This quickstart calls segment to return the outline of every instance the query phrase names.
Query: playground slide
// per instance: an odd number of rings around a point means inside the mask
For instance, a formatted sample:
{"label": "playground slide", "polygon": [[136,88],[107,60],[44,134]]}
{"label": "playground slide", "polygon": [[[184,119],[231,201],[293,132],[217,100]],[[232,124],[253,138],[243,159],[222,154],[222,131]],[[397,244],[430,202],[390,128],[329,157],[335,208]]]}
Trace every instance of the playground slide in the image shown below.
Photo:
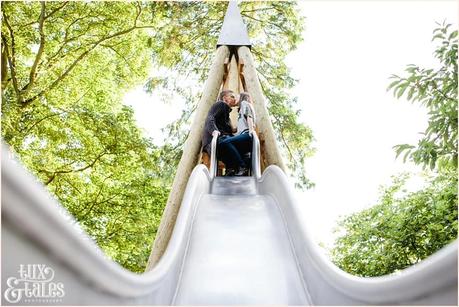
{"label": "playground slide", "polygon": [[13,159],[7,148],[2,147],[2,305],[9,305],[252,305],[279,304],[300,305],[380,305],[457,305],[457,241],[415,266],[405,270],[398,275],[375,278],[361,278],[350,275],[338,269],[323,256],[308,234],[286,177],[280,169],[274,166],[268,167],[261,177],[212,177],[205,166],[198,164],[190,177],[172,236],[165,253],[153,270],[144,274],[131,273],[106,258],[95,244],[63,218],[62,209],[49,195],[42,186]]}

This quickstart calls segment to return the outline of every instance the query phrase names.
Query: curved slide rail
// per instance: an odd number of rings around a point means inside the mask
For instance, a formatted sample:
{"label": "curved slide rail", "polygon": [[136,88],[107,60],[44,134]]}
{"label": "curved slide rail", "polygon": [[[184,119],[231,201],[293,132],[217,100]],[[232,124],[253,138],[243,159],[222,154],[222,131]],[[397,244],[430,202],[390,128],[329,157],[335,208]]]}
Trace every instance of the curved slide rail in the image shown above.
{"label": "curved slide rail", "polygon": [[366,305],[370,304],[385,305],[457,305],[458,276],[457,251],[458,245],[457,240],[418,264],[402,271],[399,275],[394,275],[371,278],[364,278],[351,275],[339,269],[323,256],[318,247],[313,241],[305,224],[301,219],[299,205],[292,196],[293,194],[284,173],[278,167],[270,166],[265,171],[259,186],[259,193],[272,195],[276,199],[284,218],[286,227],[290,233],[293,247],[297,255],[303,255],[298,258],[300,269],[312,301],[316,305]]}
{"label": "curved slide rail", "polygon": [[[345,273],[334,266],[323,256],[308,235],[284,173],[275,166],[268,167],[259,180],[252,178],[217,178],[213,181],[204,165],[197,166],[190,177],[184,198],[168,248],[158,264],[152,271],[140,275],[129,272],[106,258],[95,244],[63,218],[62,209],[49,195],[42,186],[15,161],[5,146],[2,150],[2,304],[38,304],[95,305],[99,304],[134,305],[203,305],[262,304],[329,305],[406,304],[457,305],[457,241],[419,264],[404,271],[399,275],[376,278],[358,278]],[[63,283],[62,291],[47,292],[26,292],[25,284],[33,285],[34,281],[23,276],[26,269],[38,265],[49,267],[47,281],[40,284]],[[252,179],[257,187],[232,195],[232,186]],[[218,180],[222,186],[213,194],[209,193]]]}
{"label": "curved slide rail", "polygon": [[60,211],[65,211],[30,174],[26,172],[12,156],[4,145],[2,151],[2,306],[14,303],[24,304],[28,298],[32,304],[42,303],[41,297],[26,297],[24,286],[14,284],[15,280],[22,279],[19,272],[21,265],[26,268],[34,264],[44,264],[54,271],[53,282],[63,282],[65,295],[53,297],[59,303],[67,305],[127,304],[168,305],[172,303],[183,257],[186,248],[187,234],[191,226],[194,210],[202,195],[210,190],[210,176],[204,165],[197,166],[190,177],[172,236],[164,256],[152,271],[139,275],[126,270],[114,262],[107,259],[96,244],[64,218]]}

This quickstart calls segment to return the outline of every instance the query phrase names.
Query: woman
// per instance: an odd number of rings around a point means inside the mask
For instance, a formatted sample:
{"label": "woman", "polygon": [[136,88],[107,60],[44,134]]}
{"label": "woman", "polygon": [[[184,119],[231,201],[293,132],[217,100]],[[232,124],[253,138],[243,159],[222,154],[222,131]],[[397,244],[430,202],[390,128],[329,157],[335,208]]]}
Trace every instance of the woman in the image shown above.
{"label": "woman", "polygon": [[[252,101],[250,94],[246,92],[242,92],[240,95],[238,105],[239,103],[239,113],[237,127],[237,131],[235,136],[233,142],[243,158],[246,165],[250,168],[251,164],[250,154],[252,150],[252,136],[255,129],[255,125],[256,119]],[[248,176],[248,170],[246,170],[243,175]]]}
{"label": "woman", "polygon": [[252,100],[250,94],[246,92],[241,92],[239,100],[239,114],[236,135],[240,135],[246,133],[247,133],[251,136],[253,131],[255,130],[255,124],[256,120]]}

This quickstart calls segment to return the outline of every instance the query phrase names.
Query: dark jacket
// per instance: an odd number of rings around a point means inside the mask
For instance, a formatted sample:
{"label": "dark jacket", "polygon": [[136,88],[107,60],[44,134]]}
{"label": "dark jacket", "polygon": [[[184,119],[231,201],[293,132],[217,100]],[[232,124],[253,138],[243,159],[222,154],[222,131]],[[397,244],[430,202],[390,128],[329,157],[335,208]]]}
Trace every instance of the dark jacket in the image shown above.
{"label": "dark jacket", "polygon": [[221,135],[232,135],[232,129],[229,116],[231,109],[227,104],[222,101],[217,101],[210,109],[206,119],[202,139],[203,150],[210,154],[211,149],[212,133],[215,129],[216,130],[220,131]]}

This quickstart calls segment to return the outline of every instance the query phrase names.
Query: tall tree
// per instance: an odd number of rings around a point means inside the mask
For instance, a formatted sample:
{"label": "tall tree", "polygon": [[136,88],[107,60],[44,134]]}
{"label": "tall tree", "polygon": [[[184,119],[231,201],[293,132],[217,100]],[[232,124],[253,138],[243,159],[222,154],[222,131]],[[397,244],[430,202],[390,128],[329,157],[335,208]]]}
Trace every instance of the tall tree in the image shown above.
{"label": "tall tree", "polygon": [[[193,91],[187,80],[194,79],[198,89],[206,76],[226,8],[225,2],[83,2],[65,1],[27,2],[1,2],[2,16],[1,82],[2,102],[2,136],[29,169],[69,211],[106,253],[128,269],[140,272],[145,266],[175,171],[175,166],[181,154],[183,140],[187,133],[187,122],[196,104],[199,92]],[[250,30],[257,43],[257,59],[273,66],[261,67],[271,78],[267,86],[278,91],[293,84],[285,67],[280,63],[287,52],[299,43],[302,23],[293,2],[253,2],[242,5]],[[187,98],[187,107],[181,119],[168,127],[170,134],[168,143],[161,147],[156,146],[136,127],[132,109],[122,105],[122,96],[130,89],[143,83],[156,94],[160,88]],[[271,100],[271,105],[276,105],[281,112],[272,111],[274,120],[290,113],[288,120],[279,121],[278,132],[292,152],[308,152],[311,134],[299,135],[309,129],[298,123],[291,99],[286,95],[281,99]],[[275,75],[290,82],[284,83],[275,81]],[[154,76],[145,83],[153,70]],[[285,48],[267,48],[281,45]]]}
{"label": "tall tree", "polygon": [[6,69],[2,72],[2,137],[16,152],[22,161],[73,215],[81,225],[109,255],[126,267],[134,271],[141,271],[149,254],[143,250],[149,246],[157,228],[158,220],[168,192],[168,184],[160,178],[158,151],[134,124],[133,111],[121,104],[122,94],[146,78],[150,65],[150,53],[146,43],[149,37],[144,28],[142,21],[146,7],[138,3],[78,2],[2,2],[2,62],[7,63]]}
{"label": "tall tree", "polygon": [[429,119],[428,126],[417,146],[404,144],[395,146],[397,155],[405,152],[404,158],[434,170],[425,188],[417,192],[403,193],[407,175],[395,177],[392,184],[384,188],[376,205],[370,208],[351,215],[341,220],[337,231],[342,233],[337,239],[331,253],[333,261],[345,271],[362,276],[376,276],[393,273],[416,263],[430,255],[457,238],[458,225],[457,190],[458,179],[457,174],[457,140],[458,130],[457,119],[458,95],[457,52],[458,48],[457,31],[449,31],[450,25],[444,24],[434,30],[433,40],[441,40],[434,54],[441,64],[440,69],[423,69],[413,65],[407,66],[408,77],[393,76],[394,80],[389,87],[398,98],[407,93],[408,100],[419,102],[429,110]]}

